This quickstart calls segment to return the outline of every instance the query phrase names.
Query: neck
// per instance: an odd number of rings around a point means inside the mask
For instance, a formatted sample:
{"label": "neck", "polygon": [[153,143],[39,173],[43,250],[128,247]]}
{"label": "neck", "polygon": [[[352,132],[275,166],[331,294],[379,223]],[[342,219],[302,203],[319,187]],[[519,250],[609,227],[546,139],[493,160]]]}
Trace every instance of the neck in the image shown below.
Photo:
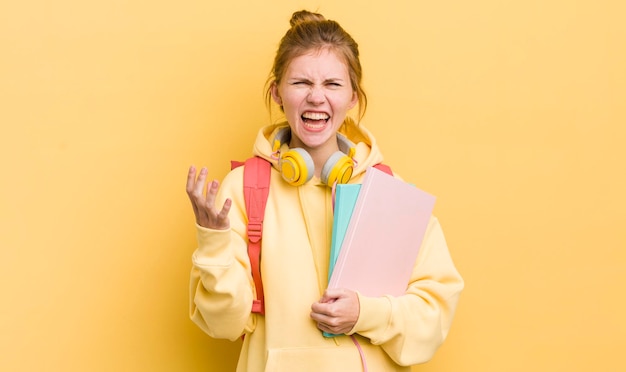
{"label": "neck", "polygon": [[291,147],[299,147],[304,149],[311,157],[313,161],[315,169],[315,176],[319,178],[321,175],[321,171],[324,165],[329,158],[333,154],[337,151],[339,151],[339,146],[335,136],[335,140],[330,140],[325,144],[321,146],[313,148],[308,147],[299,141],[292,138],[289,145]]}

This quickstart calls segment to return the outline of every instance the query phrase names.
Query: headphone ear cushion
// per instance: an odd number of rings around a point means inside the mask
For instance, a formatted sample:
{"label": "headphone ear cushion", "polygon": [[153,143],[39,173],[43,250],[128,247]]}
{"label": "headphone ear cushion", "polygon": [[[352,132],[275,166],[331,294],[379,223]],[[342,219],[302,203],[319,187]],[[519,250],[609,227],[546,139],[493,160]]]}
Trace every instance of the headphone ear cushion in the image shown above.
{"label": "headphone ear cushion", "polygon": [[302,148],[294,148],[283,153],[279,162],[279,166],[281,174],[284,180],[290,184],[290,185],[297,186],[303,185],[311,179],[314,173],[314,164],[310,155]]}
{"label": "headphone ear cushion", "polygon": [[354,167],[354,162],[351,158],[340,151],[337,151],[327,160],[322,169],[321,174],[321,180],[327,185],[332,186],[336,182],[339,184],[344,184],[348,182],[352,176]]}

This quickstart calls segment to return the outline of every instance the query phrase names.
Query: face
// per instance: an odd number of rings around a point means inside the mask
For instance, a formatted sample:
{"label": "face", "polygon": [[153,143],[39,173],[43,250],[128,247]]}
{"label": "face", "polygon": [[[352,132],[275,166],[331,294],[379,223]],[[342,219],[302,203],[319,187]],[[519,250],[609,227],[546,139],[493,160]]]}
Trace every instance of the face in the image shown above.
{"label": "face", "polygon": [[279,84],[273,84],[271,91],[273,99],[282,106],[287,120],[291,128],[292,136],[290,147],[301,147],[308,151],[337,151],[336,133],[342,124],[349,110],[353,108],[358,101],[358,96],[352,88],[347,65],[334,52],[324,48],[319,52],[314,52],[294,58],[289,64]]}

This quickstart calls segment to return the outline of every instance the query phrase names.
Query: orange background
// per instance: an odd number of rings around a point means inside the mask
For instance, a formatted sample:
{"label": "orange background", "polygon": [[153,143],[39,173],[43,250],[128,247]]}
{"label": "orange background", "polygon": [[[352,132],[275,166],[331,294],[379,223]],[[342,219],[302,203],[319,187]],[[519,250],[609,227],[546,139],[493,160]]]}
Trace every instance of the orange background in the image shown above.
{"label": "orange background", "polygon": [[395,2],[349,1],[120,1],[35,0],[0,4],[0,302],[0,371],[222,371],[234,369],[239,344],[209,339],[188,320],[188,274],[195,241],[192,212],[183,189],[188,165],[207,165],[218,179],[228,171],[228,160],[248,157],[257,128],[271,120],[263,102],[263,88],[278,41],[287,30],[290,13],[304,7],[338,20],[360,44],[370,105],[363,124],[377,135],[388,163],[407,180],[438,196],[436,211],[446,233],[452,254],[467,283],[450,336],[433,360],[414,371],[625,371],[622,349],[626,342],[626,228],[626,149],[626,8],[621,1],[399,1]]}

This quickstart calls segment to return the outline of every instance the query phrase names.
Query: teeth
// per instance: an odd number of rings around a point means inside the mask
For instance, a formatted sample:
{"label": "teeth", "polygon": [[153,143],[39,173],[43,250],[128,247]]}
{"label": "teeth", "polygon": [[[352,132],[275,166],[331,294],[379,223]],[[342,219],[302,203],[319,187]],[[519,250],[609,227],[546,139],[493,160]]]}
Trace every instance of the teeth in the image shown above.
{"label": "teeth", "polygon": [[325,120],[329,119],[329,115],[328,115],[324,113],[309,112],[305,112],[302,116],[303,118],[311,120]]}

